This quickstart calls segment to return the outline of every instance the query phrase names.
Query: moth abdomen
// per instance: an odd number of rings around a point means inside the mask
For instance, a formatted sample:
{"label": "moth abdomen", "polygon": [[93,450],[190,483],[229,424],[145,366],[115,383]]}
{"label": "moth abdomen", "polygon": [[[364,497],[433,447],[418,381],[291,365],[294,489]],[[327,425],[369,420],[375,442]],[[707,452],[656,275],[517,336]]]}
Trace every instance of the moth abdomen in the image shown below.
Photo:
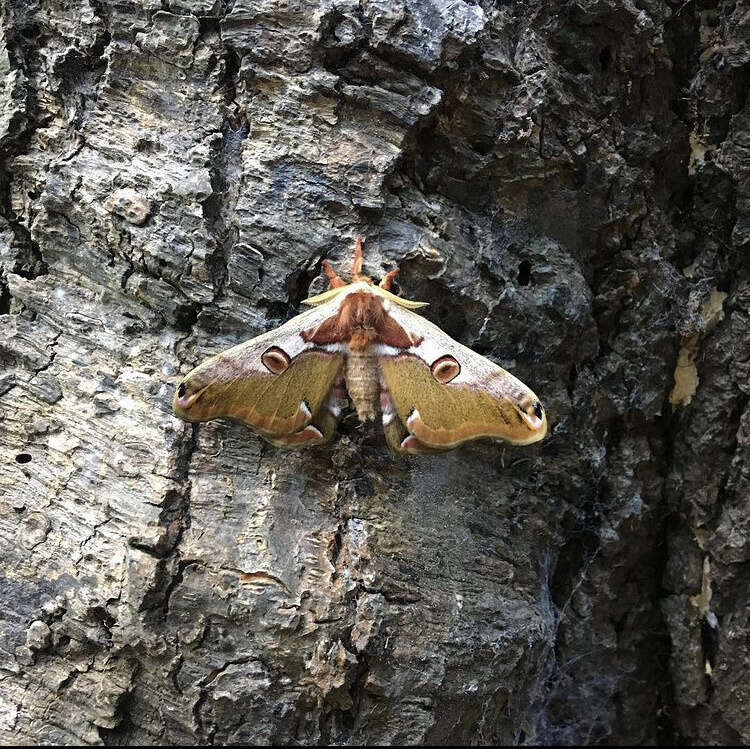
{"label": "moth abdomen", "polygon": [[345,371],[345,380],[348,393],[357,411],[359,419],[363,421],[374,420],[379,412],[380,388],[380,380],[377,357],[370,347],[363,350],[352,350],[346,358]]}

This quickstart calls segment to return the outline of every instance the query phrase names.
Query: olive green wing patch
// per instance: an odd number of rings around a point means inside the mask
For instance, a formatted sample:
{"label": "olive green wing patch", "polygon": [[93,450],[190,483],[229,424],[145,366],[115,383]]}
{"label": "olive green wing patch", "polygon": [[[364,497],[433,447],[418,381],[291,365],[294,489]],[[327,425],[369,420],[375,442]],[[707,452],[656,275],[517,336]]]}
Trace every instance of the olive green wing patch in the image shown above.
{"label": "olive green wing patch", "polygon": [[[469,352],[472,356],[456,363],[454,357],[439,357],[431,366],[418,356],[411,354],[384,356],[380,359],[381,370],[399,421],[416,440],[407,437],[401,445],[404,451],[424,452],[423,447],[435,449],[449,449],[466,441],[482,437],[498,438],[517,444],[528,444],[542,438],[546,432],[546,419],[529,417],[528,410],[537,407],[535,397],[527,388],[523,398],[497,395],[505,389],[499,386],[503,377],[513,379],[513,390],[517,389],[517,380],[511,375],[474,352]],[[475,357],[493,368],[486,382],[449,381],[459,379],[455,373],[458,364],[464,372],[471,370],[471,360]]]}

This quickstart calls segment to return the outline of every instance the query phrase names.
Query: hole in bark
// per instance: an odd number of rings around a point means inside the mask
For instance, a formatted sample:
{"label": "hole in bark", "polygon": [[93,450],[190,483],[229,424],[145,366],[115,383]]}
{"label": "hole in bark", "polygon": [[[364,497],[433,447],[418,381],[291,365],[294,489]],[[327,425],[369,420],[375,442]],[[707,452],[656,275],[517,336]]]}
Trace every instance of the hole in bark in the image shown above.
{"label": "hole in bark", "polygon": [[[442,287],[437,289],[435,293],[429,295],[431,305],[424,310],[430,320],[441,327],[448,335],[459,340],[466,332],[469,326],[462,307],[454,302],[449,294],[445,293]],[[424,297],[417,284],[410,298],[420,299]]]}
{"label": "hole in bark", "polygon": [[69,50],[54,66],[54,72],[59,78],[61,87],[66,93],[70,93],[74,91],[79,91],[85,87],[87,83],[86,78],[89,64],[87,59],[75,50]]}
{"label": "hole in bark", "polygon": [[357,496],[361,498],[368,498],[374,496],[374,487],[372,482],[367,476],[361,477],[355,480],[354,485]]}
{"label": "hole in bark", "polygon": [[114,617],[102,606],[98,606],[91,609],[91,613],[96,615],[105,626],[107,629],[111,629],[115,625],[116,621]]}
{"label": "hole in bark", "polygon": [[354,709],[351,709],[346,711],[342,711],[341,716],[342,724],[348,731],[352,731],[356,724],[356,713]]}
{"label": "hole in bark", "polygon": [[20,464],[24,464],[28,463],[32,460],[32,456],[27,453],[21,453],[15,456],[15,461]]}
{"label": "hole in bark", "polygon": [[0,280],[0,315],[10,314],[10,295],[9,290],[7,285]]}
{"label": "hole in bark", "polygon": [[489,155],[494,150],[496,143],[495,138],[484,138],[475,140],[472,144],[472,149],[480,155]]}
{"label": "hole in bark", "polygon": [[21,27],[20,30],[20,34],[27,40],[32,41],[36,39],[40,36],[41,31],[39,25],[31,23]]}
{"label": "hole in bark", "polygon": [[701,638],[703,654],[705,659],[712,668],[715,664],[716,658],[718,654],[719,645],[718,630],[710,625],[705,615],[701,621]]}
{"label": "hole in bark", "polygon": [[300,268],[289,275],[286,280],[287,293],[291,304],[298,306],[301,302],[309,296],[309,290],[312,283],[319,273],[318,266],[310,268]]}
{"label": "hole in bark", "polygon": [[522,286],[528,286],[531,282],[531,264],[528,260],[524,260],[519,264],[518,279],[518,284]]}
{"label": "hole in bark", "polygon": [[136,151],[140,153],[153,153],[156,149],[156,144],[148,138],[139,138],[136,142],[135,147]]}
{"label": "hole in bark", "polygon": [[182,331],[190,331],[197,321],[198,315],[198,306],[195,304],[184,304],[178,306],[175,311],[175,327]]}
{"label": "hole in bark", "polygon": [[274,300],[267,304],[267,318],[273,320],[285,320],[289,318],[289,305],[279,301]]}
{"label": "hole in bark", "polygon": [[340,531],[337,531],[329,544],[328,551],[328,555],[331,565],[335,568],[342,546],[342,535]]}
{"label": "hole in bark", "polygon": [[204,35],[214,33],[218,36],[220,33],[220,25],[217,17],[206,16],[199,16],[199,34]]}
{"label": "hole in bark", "polygon": [[609,46],[605,46],[601,51],[599,55],[599,59],[600,67],[602,72],[606,72],[610,68],[612,61],[612,54]]}

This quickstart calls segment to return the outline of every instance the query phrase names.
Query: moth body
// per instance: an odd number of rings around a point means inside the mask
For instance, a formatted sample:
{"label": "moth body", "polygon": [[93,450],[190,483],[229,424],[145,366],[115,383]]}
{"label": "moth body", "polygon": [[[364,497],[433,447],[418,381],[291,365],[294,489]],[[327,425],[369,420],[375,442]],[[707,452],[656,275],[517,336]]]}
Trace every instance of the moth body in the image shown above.
{"label": "moth body", "polygon": [[312,308],[278,328],[208,359],[190,372],[177,387],[172,405],[176,415],[191,422],[230,417],[251,426],[274,445],[293,447],[318,445],[332,439],[348,393],[361,421],[375,420],[380,413],[386,442],[396,452],[440,452],[483,436],[518,444],[529,444],[543,438],[547,430],[546,416],[537,396],[518,379],[489,360],[463,346],[413,311],[424,304],[392,295],[389,289],[397,269],[388,273],[377,287],[362,274],[361,240],[357,240],[352,283],[342,281],[325,260],[322,264],[332,288],[304,302]]}
{"label": "moth body", "polygon": [[345,375],[346,389],[361,421],[372,421],[378,416],[380,397],[380,381],[377,356],[369,346],[363,350],[353,350],[346,356],[345,367]]}

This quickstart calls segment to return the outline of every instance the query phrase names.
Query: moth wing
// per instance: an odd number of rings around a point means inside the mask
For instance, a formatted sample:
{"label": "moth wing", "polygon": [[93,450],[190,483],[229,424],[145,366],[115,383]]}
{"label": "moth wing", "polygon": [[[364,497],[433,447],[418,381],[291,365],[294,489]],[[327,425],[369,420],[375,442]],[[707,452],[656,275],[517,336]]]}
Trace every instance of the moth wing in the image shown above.
{"label": "moth wing", "polygon": [[188,421],[205,421],[217,418],[227,418],[239,421],[257,430],[270,441],[280,445],[297,446],[322,443],[332,435],[335,424],[325,411],[334,384],[343,362],[343,351],[332,346],[321,347],[305,341],[302,334],[336,315],[339,301],[335,299],[298,315],[282,326],[211,357],[188,373],[177,387],[173,401],[173,409],[176,415]]}
{"label": "moth wing", "polygon": [[451,338],[439,328],[422,317],[406,309],[391,304],[389,313],[418,343],[407,348],[380,347],[380,366],[395,414],[408,434],[399,447],[403,450],[417,452],[450,449],[466,441],[482,437],[490,437],[521,445],[536,442],[545,436],[547,429],[546,416],[538,398],[524,383],[502,368]]}

